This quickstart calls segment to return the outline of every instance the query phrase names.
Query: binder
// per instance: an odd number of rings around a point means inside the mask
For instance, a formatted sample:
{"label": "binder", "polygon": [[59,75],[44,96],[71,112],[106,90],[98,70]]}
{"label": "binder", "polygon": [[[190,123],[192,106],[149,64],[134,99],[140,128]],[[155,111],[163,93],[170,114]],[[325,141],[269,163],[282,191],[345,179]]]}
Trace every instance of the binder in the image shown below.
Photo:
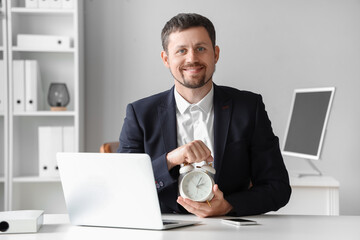
{"label": "binder", "polygon": [[43,108],[43,92],[40,74],[40,73],[37,60],[25,60],[25,110],[28,111],[35,111],[42,110]]}
{"label": "binder", "polygon": [[62,1],[60,0],[48,0],[50,1],[49,4],[49,8],[56,8],[60,9],[62,6]]}
{"label": "binder", "polygon": [[74,6],[74,0],[62,0],[62,8],[67,9],[72,9]]}
{"label": "binder", "polygon": [[28,8],[38,8],[38,0],[25,0],[25,7]]}
{"label": "binder", "polygon": [[74,126],[40,126],[38,130],[39,159],[39,177],[58,177],[59,175],[56,157],[56,152],[75,152],[75,130]]}
{"label": "binder", "polygon": [[25,110],[25,64],[24,60],[14,60],[13,63],[13,108],[14,112],[24,112]]}
{"label": "binder", "polygon": [[17,45],[19,48],[40,49],[52,49],[65,50],[71,48],[71,38],[68,36],[45,35],[27,34],[18,34],[17,37]]}
{"label": "binder", "polygon": [[59,176],[56,159],[56,152],[63,152],[63,127],[59,126],[40,126],[38,130],[38,135],[39,157],[39,177],[57,177]]}
{"label": "binder", "polygon": [[5,111],[5,96],[6,92],[5,85],[6,78],[5,73],[5,68],[4,61],[2,60],[0,60],[0,113]]}
{"label": "binder", "polygon": [[38,0],[38,7],[41,8],[50,8],[50,0]]}
{"label": "binder", "polygon": [[63,152],[75,152],[75,128],[72,126],[64,126],[63,129]]}

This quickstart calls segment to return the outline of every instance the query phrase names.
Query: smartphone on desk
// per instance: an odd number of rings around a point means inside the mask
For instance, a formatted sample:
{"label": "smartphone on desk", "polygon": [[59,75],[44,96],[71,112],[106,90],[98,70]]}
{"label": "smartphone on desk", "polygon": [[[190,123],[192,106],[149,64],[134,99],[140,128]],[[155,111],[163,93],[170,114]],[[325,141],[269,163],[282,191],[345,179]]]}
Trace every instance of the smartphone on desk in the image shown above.
{"label": "smartphone on desk", "polygon": [[228,219],[222,219],[222,222],[225,223],[237,226],[244,226],[253,225],[257,225],[257,222],[252,220],[237,218],[230,218]]}

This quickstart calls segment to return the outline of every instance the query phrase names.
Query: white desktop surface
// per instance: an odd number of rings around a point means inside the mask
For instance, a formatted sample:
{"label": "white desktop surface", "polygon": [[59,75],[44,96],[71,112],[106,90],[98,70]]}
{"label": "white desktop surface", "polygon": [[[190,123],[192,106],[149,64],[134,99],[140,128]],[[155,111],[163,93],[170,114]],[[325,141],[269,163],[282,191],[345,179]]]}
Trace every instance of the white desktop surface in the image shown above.
{"label": "white desktop surface", "polygon": [[305,240],[307,239],[326,240],[338,239],[355,240],[360,240],[360,216],[325,216],[283,215],[271,215],[251,216],[245,218],[255,220],[259,223],[258,225],[237,227],[221,223],[221,218],[211,218],[201,219],[191,215],[164,215],[164,218],[191,220],[200,220],[202,223],[192,226],[163,231],[151,230],[143,230],[110,228],[73,226],[69,224],[68,216],[61,214],[44,215],[44,224],[37,234],[8,234],[0,235],[1,240],[10,240],[14,239],[19,240],[25,239],[38,240],[36,239],[47,240],[85,239],[89,240],[94,239],[98,240],[104,239],[108,240],[115,239],[143,239],[150,240],[154,239],[158,240],[163,239],[180,240],[205,239],[209,240],[242,239],[250,240],[248,239]]}

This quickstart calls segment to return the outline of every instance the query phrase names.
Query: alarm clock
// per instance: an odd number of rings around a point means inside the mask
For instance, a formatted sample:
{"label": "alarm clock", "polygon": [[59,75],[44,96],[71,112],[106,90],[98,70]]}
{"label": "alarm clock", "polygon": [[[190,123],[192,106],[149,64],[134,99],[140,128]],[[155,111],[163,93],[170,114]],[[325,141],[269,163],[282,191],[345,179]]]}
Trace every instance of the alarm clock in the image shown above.
{"label": "alarm clock", "polygon": [[197,202],[201,202],[210,201],[214,196],[213,192],[214,180],[213,180],[216,170],[211,166],[206,164],[202,166],[185,165],[180,168],[179,173],[180,171],[179,184],[179,192],[181,196]]}

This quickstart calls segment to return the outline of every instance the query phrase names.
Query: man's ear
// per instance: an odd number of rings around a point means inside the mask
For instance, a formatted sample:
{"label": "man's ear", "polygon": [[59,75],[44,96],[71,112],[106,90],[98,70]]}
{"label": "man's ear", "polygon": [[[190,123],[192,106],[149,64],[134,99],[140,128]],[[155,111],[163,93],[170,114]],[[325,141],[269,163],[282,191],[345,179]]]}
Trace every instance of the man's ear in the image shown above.
{"label": "man's ear", "polygon": [[162,51],[161,53],[161,57],[164,64],[167,68],[170,68],[168,60],[168,56],[166,52],[167,51]]}
{"label": "man's ear", "polygon": [[220,50],[219,46],[215,46],[215,62],[216,64],[219,58]]}

